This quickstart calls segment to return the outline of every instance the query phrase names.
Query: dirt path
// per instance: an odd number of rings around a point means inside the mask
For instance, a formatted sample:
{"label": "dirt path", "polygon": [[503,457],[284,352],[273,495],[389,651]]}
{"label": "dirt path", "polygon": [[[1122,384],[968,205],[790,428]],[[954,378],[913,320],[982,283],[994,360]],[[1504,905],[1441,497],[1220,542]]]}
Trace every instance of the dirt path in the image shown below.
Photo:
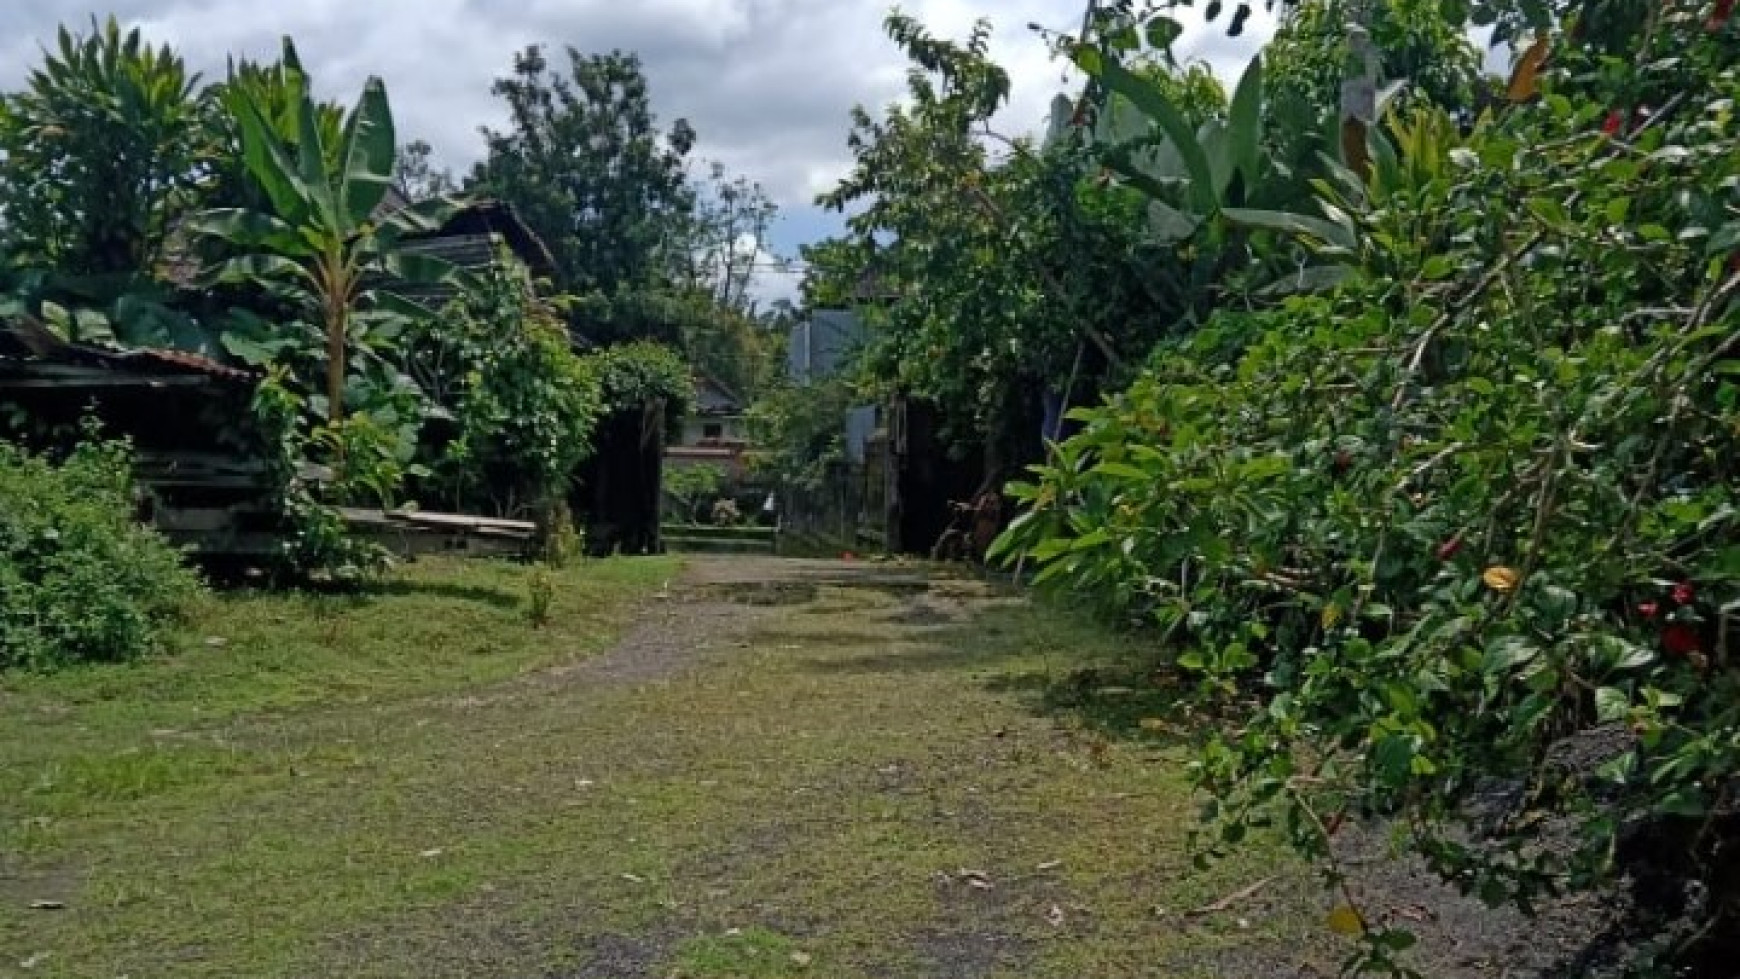
{"label": "dirt path", "polygon": [[[0,943],[32,951],[0,951],[0,976],[376,976],[919,979],[923,977],[1233,977],[1333,975],[1342,950],[1322,927],[1327,901],[1277,847],[1261,845],[1205,870],[1194,867],[1187,838],[1198,810],[1183,777],[1188,728],[1171,717],[1169,687],[1117,672],[1129,643],[976,581],[902,564],[699,558],[640,602],[619,639],[597,655],[557,656],[513,679],[244,714],[177,739],[221,746],[221,770],[195,794],[172,785],[67,826],[58,849],[21,859],[23,879],[65,876],[68,911],[0,922]],[[1565,936],[1507,917],[1487,917],[1393,862],[1373,840],[1359,866],[1376,908],[1420,917],[1430,977],[1534,976]],[[399,605],[361,603],[329,629],[391,633]],[[510,630],[518,613],[504,594],[447,587],[483,599],[475,629]],[[561,620],[552,635],[585,636],[591,625]],[[557,595],[557,616],[590,612]]]}
{"label": "dirt path", "polygon": [[[539,834],[540,867],[479,882],[466,896],[349,930],[298,966],[361,975],[612,977],[775,977],[1219,976],[1225,951],[1297,938],[1299,919],[1238,909],[1195,917],[1183,914],[1259,877],[1261,854],[1202,873],[1191,868],[1184,838],[1193,807],[1162,745],[1113,742],[1073,722],[1032,709],[1052,672],[1112,650],[1103,638],[979,582],[896,565],[737,558],[698,559],[646,604],[638,622],[611,651],[446,707],[465,716],[436,722],[462,742],[509,722],[572,761],[556,776],[575,813],[555,833]],[[550,806],[540,788],[520,788],[516,816]]]}

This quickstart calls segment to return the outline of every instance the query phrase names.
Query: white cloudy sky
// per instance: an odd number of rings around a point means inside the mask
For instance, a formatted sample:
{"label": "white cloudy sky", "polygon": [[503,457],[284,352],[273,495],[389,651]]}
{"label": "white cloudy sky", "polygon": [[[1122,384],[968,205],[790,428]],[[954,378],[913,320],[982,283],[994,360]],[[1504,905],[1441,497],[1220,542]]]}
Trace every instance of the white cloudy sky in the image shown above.
{"label": "white cloudy sky", "polygon": [[[463,170],[481,150],[477,127],[498,122],[501,114],[488,89],[493,78],[508,71],[513,53],[531,42],[596,52],[617,48],[637,51],[645,62],[660,120],[689,119],[701,135],[697,153],[763,183],[784,211],[771,243],[780,255],[837,229],[839,221],[810,203],[846,170],[848,113],[855,103],[880,108],[901,95],[906,65],[880,28],[892,0],[204,0],[113,0],[105,7],[77,0],[0,0],[0,87],[16,87],[59,23],[86,25],[92,13],[138,24],[152,40],[170,42],[210,78],[221,74],[227,54],[274,57],[282,34],[290,34],[324,94],[349,100],[371,72],[385,77],[403,139],[426,138],[446,165]],[[1037,129],[1065,71],[1027,24],[1071,31],[1079,25],[1085,0],[906,0],[902,7],[944,36],[962,37],[978,17],[990,17],[996,29],[995,55],[1014,77],[1016,90],[1000,126],[1011,133]],[[1272,25],[1259,6],[1243,39],[1230,40],[1217,28],[1190,27],[1180,52],[1208,60],[1229,79],[1270,32]],[[782,293],[777,283],[766,282],[764,292]]]}

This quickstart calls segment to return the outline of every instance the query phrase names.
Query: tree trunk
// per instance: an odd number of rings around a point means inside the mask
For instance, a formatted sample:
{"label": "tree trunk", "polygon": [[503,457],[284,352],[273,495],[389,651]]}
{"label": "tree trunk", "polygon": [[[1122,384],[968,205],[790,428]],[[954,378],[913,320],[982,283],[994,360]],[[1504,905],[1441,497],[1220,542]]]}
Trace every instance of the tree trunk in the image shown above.
{"label": "tree trunk", "polygon": [[328,298],[326,316],[327,352],[328,356],[327,375],[328,421],[335,426],[343,420],[344,410],[343,400],[346,376],[346,317],[341,298]]}

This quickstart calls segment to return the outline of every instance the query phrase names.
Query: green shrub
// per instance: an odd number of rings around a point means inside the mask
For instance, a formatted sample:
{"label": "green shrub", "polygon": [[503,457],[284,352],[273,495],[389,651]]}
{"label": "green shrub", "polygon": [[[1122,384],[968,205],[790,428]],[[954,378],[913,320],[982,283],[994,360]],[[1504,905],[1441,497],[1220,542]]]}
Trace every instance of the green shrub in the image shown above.
{"label": "green shrub", "polygon": [[[1705,922],[1680,954],[1716,954],[1740,917],[1740,818],[1740,543],[1740,318],[1735,185],[1740,178],[1739,74],[1730,44],[1681,12],[1638,85],[1695,94],[1638,127],[1612,112],[1613,92],[1557,94],[1461,133],[1441,115],[1392,121],[1370,180],[1321,184],[1357,249],[1342,249],[1347,285],[1258,313],[1224,311],[1198,336],[1158,351],[1141,379],[1107,404],[1077,413],[1084,426],[1018,495],[1029,509],[1000,545],[1039,564],[1044,581],[1154,627],[1197,709],[1226,720],[1205,742],[1193,772],[1212,799],[1216,849],[1275,819],[1337,879],[1332,834],[1348,815],[1393,818],[1399,838],[1465,891],[1526,908],[1542,894],[1609,881],[1620,869],[1708,895],[1691,914]],[[1402,969],[1391,954],[1412,941],[1355,908],[1369,968]],[[1512,786],[1520,803],[1472,837],[1459,826],[1496,785]],[[1540,846],[1542,821],[1579,828],[1581,848]],[[1626,858],[1646,838],[1648,858]]]}
{"label": "green shrub", "polygon": [[695,465],[669,467],[664,473],[663,484],[671,517],[682,522],[698,522],[701,509],[708,500],[717,497],[726,481],[725,469],[717,465],[699,464]]}
{"label": "green shrub", "polygon": [[593,368],[600,380],[605,411],[609,413],[635,412],[651,401],[664,401],[667,423],[677,426],[695,398],[690,366],[674,349],[657,343],[637,341],[604,348],[585,355],[582,360]]}
{"label": "green shrub", "polygon": [[563,325],[538,301],[516,260],[504,253],[499,263],[476,277],[478,285],[451,303],[443,315],[422,320],[413,327],[411,362],[423,388],[451,421],[449,437],[437,445],[424,445],[424,460],[431,472],[423,487],[429,500],[464,511],[520,516],[561,495],[576,466],[592,453],[594,429],[603,410],[601,382],[595,363],[574,354]]}
{"label": "green shrub", "polygon": [[117,443],[84,443],[60,466],[0,442],[0,667],[50,668],[77,662],[122,661],[159,647],[171,625],[200,588],[195,577],[161,538],[134,522],[128,450]]}

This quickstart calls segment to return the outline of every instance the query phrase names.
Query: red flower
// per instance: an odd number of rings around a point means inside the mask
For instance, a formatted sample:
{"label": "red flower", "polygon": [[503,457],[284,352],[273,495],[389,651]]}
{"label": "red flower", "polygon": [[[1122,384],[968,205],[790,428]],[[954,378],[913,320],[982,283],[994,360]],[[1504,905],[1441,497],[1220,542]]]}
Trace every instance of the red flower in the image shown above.
{"label": "red flower", "polygon": [[1708,31],[1713,32],[1720,30],[1729,19],[1732,13],[1735,0],[1717,0],[1710,16],[1706,21],[1705,26]]}
{"label": "red flower", "polygon": [[1699,652],[1701,648],[1701,637],[1697,630],[1690,626],[1682,623],[1675,623],[1667,626],[1662,633],[1662,640],[1665,650],[1672,654],[1684,656]]}
{"label": "red flower", "polygon": [[1659,612],[1659,608],[1658,603],[1651,601],[1640,603],[1637,607],[1638,612],[1645,620],[1652,620],[1656,618]]}
{"label": "red flower", "polygon": [[1437,551],[1437,558],[1441,561],[1447,561],[1453,559],[1461,550],[1463,543],[1460,533],[1441,544]]}
{"label": "red flower", "polygon": [[1674,602],[1679,605],[1683,606],[1692,604],[1695,600],[1696,594],[1694,587],[1690,582],[1680,582],[1673,587],[1671,595]]}
{"label": "red flower", "polygon": [[1615,136],[1619,134],[1624,125],[1624,113],[1618,109],[1610,111],[1602,126],[1602,133],[1608,136]]}

